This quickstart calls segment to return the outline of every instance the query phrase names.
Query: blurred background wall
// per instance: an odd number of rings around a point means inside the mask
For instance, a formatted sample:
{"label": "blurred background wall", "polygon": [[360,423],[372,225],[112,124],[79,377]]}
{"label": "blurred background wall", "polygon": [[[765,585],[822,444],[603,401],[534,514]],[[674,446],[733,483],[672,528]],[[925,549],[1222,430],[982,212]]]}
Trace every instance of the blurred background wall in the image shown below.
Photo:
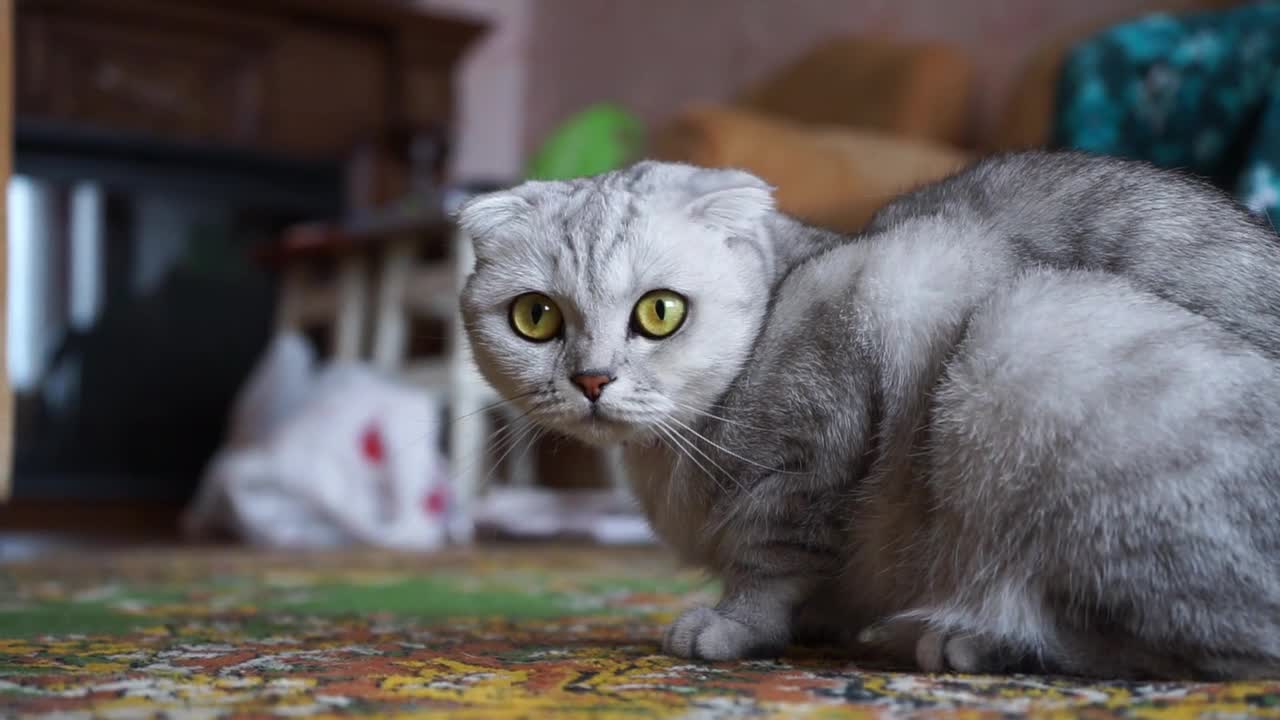
{"label": "blurred background wall", "polygon": [[1191,4],[1157,0],[1077,0],[1073,2],[1017,2],[1009,0],[969,0],[952,4],[930,0],[703,0],[651,0],[644,2],[599,2],[595,0],[420,0],[425,6],[477,15],[493,22],[494,31],[471,52],[461,72],[460,136],[454,168],[460,177],[508,177],[519,172],[524,156],[570,113],[604,99],[621,103],[655,127],[691,102],[720,100],[829,38],[855,33],[947,42],[969,54],[976,66],[979,90],[974,111],[979,130],[990,130],[1018,71],[1036,49],[1069,32],[1150,11]]}
{"label": "blurred background wall", "polygon": [[458,135],[452,162],[452,175],[461,178],[509,178],[520,174],[527,136],[525,119],[526,90],[530,75],[527,64],[531,59],[530,31],[533,10],[542,6],[528,0],[417,0],[428,9],[464,13],[485,20],[490,26],[489,34],[474,47],[463,61],[458,78],[459,127],[467,128]]}

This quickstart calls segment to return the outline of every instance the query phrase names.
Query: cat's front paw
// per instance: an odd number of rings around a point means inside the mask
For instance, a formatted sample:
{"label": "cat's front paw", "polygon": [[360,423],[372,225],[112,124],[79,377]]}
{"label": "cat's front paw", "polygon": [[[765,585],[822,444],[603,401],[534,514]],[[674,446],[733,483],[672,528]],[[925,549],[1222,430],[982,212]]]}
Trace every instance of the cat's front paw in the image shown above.
{"label": "cat's front paw", "polygon": [[664,652],[683,658],[718,661],[773,656],[781,653],[784,648],[782,644],[768,637],[763,633],[745,624],[723,615],[709,607],[698,607],[685,611],[669,628],[663,642]]}

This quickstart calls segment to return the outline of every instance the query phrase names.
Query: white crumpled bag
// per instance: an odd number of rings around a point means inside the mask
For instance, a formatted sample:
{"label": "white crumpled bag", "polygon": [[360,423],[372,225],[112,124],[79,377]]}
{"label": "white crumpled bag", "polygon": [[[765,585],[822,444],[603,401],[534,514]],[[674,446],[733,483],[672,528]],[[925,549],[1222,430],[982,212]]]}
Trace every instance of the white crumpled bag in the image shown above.
{"label": "white crumpled bag", "polygon": [[229,531],[251,544],[293,548],[364,544],[400,549],[436,549],[447,542],[450,511],[447,462],[439,446],[441,404],[424,390],[404,385],[361,366],[339,365],[317,368],[312,350],[300,335],[284,332],[274,342],[235,402],[226,446],[212,459],[200,488],[183,521],[188,535],[203,536]]}

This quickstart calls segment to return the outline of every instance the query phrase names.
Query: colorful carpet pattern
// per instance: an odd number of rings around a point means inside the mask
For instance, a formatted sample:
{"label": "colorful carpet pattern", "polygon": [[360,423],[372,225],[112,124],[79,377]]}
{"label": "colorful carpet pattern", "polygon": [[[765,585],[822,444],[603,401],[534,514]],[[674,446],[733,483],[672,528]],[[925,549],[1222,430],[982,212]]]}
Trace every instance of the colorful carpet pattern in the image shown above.
{"label": "colorful carpet pattern", "polygon": [[1227,684],[1090,684],[1046,678],[935,676],[877,671],[825,656],[799,655],[779,661],[709,664],[683,662],[658,653],[662,626],[687,604],[712,599],[715,590],[693,574],[675,572],[654,552],[526,548],[414,558],[374,553],[313,556],[252,555],[229,552],[155,552],[0,566],[0,717],[65,718],[334,717],[348,715],[472,718],[580,717],[803,718],[948,717],[979,718],[1031,714],[1043,717],[1280,717],[1280,682]]}

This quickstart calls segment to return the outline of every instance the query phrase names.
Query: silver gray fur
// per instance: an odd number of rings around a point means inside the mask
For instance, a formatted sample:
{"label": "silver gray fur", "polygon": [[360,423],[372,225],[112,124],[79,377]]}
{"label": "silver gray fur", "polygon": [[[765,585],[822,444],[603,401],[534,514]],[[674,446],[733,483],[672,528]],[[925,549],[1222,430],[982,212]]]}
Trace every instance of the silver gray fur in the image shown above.
{"label": "silver gray fur", "polygon": [[[476,243],[478,264],[463,293],[463,314],[482,373],[540,425],[598,444],[625,443],[632,485],[655,529],[684,559],[709,569],[724,581],[724,597],[715,607],[690,609],[669,628],[664,649],[685,658],[726,659],[779,653],[792,641],[837,641],[931,670],[1026,670],[1115,677],[1280,677],[1280,241],[1265,224],[1201,182],[1136,163],[1070,154],[1028,153],[995,158],[890,203],[860,236],[846,238],[802,225],[774,211],[769,187],[748,173],[645,162],[620,172],[572,182],[532,183],[471,202],[459,218]],[[660,287],[689,297],[689,318],[675,335],[659,342],[630,334],[628,319],[637,298]],[[563,338],[541,345],[520,340],[507,324],[509,302],[524,291],[545,292],[559,303],[566,320]],[[586,368],[615,374],[595,407],[568,380]]]}

